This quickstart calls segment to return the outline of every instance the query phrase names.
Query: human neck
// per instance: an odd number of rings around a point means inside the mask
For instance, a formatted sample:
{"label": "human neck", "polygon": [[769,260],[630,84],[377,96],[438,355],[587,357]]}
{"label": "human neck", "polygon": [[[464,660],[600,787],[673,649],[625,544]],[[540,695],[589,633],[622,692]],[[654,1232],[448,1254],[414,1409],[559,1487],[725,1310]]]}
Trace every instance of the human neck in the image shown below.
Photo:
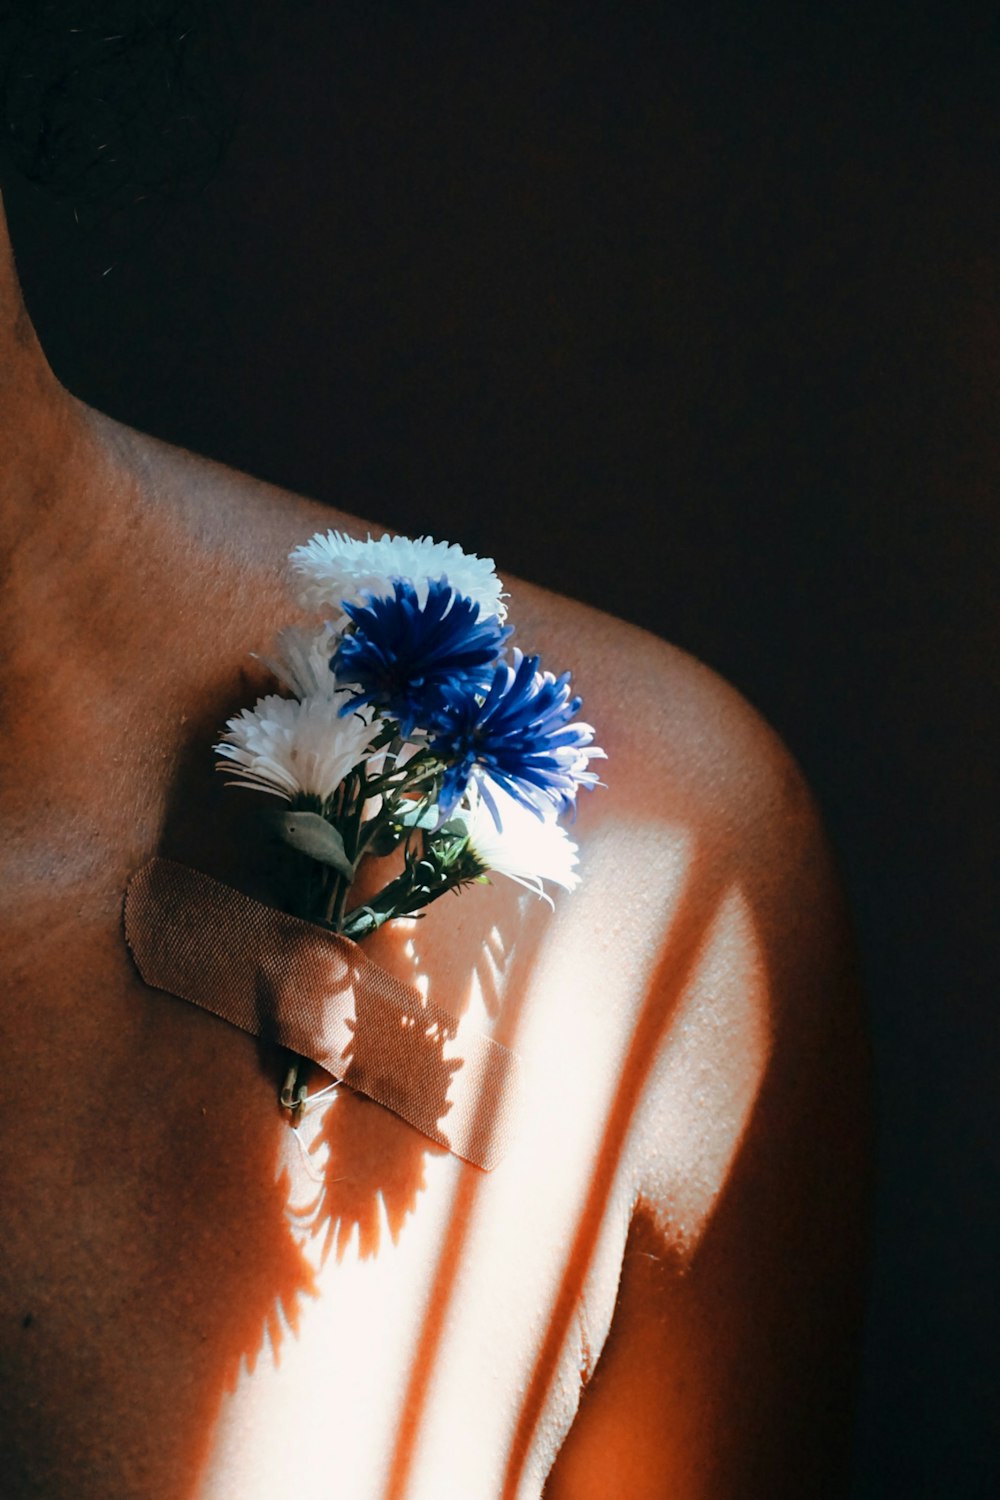
{"label": "human neck", "polygon": [[[93,466],[94,437],[85,408],[62,387],[53,374],[38,341],[19,286],[11,242],[0,195],[0,471],[4,479],[0,495],[0,570],[9,582],[29,541],[71,511],[80,512],[81,491],[86,488],[86,474]],[[87,517],[91,530],[100,516]]]}
{"label": "human neck", "polygon": [[24,462],[41,433],[39,429],[44,417],[66,402],[66,395],[51,372],[30,320],[20,288],[2,198],[0,193],[0,399],[0,436],[7,475],[12,461]]}
{"label": "human neck", "polygon": [[0,807],[8,841],[37,824],[38,767],[47,767],[46,798],[81,801],[90,791],[79,782],[88,761],[66,750],[68,722],[78,734],[93,737],[92,716],[108,702],[115,667],[107,643],[126,634],[107,632],[99,639],[101,611],[108,612],[121,592],[121,558],[136,486],[106,437],[107,424],[63,388],[52,373],[32,327],[19,288],[9,236],[0,201],[0,579],[0,638],[3,642],[4,671],[0,679]]}
{"label": "human neck", "polygon": [[67,391],[54,376],[36,335],[19,287],[12,246],[0,195],[0,476],[0,575],[6,580],[0,618],[12,609],[30,607],[30,600],[21,598],[18,590],[30,584],[31,598],[40,603],[43,593],[60,589],[64,600],[75,591],[72,585],[86,574],[86,564],[115,531],[115,515],[121,513],[131,488],[126,470],[107,443],[107,424]]}

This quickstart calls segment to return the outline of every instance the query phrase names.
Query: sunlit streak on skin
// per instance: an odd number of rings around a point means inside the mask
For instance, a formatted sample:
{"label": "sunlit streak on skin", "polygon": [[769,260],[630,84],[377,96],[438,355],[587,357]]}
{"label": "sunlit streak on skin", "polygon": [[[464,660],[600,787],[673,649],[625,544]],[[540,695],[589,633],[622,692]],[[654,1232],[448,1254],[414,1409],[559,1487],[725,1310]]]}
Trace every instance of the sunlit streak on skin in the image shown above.
{"label": "sunlit streak on skin", "polygon": [[[685,831],[671,835],[647,825],[629,833],[628,856],[644,872],[655,869],[655,876],[636,883],[622,871],[600,870],[601,859],[620,861],[621,840],[595,838],[588,849],[588,868],[599,876],[559,905],[534,961],[516,1045],[528,1062],[529,1078],[524,1124],[508,1158],[472,1198],[452,1274],[453,1283],[434,1349],[425,1349],[420,1418],[413,1453],[405,1470],[398,1464],[388,1496],[436,1494],[446,1474],[449,1494],[482,1493],[485,1473],[501,1474],[525,1379],[524,1351],[540,1346],[565,1266],[565,1254],[590,1186],[593,1163],[616,1092],[631,1030],[626,1018],[640,1005],[658,954],[647,934],[668,932],[688,877],[693,841]],[[595,1289],[595,1301],[605,1309],[601,1340],[613,1305],[631,1195],[626,1173],[622,1174],[621,1212],[610,1209],[610,1254],[595,1257],[605,1283]],[[448,1414],[469,1407],[469,1391],[482,1390],[475,1427],[459,1442]],[[560,1437],[580,1396],[578,1369],[554,1420]],[[616,886],[624,892],[621,905],[609,913],[605,893]],[[607,960],[593,962],[597,945],[607,950]]]}
{"label": "sunlit streak on skin", "polygon": [[645,1164],[640,1194],[657,1206],[655,1217],[668,1244],[685,1260],[694,1253],[735,1158],[763,1078],[771,1049],[771,1022],[766,971],[750,908],[740,889],[727,891],[712,925],[701,964],[684,997],[646,1091],[637,1124]]}

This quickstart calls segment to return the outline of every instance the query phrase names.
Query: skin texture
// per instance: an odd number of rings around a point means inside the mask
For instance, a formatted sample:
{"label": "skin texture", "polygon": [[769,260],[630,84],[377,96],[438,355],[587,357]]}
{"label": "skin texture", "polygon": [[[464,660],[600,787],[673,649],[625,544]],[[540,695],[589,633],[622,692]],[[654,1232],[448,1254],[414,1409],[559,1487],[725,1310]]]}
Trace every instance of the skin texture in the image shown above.
{"label": "skin texture", "polygon": [[[286,872],[254,831],[254,795],[225,789],[209,750],[224,719],[270,685],[251,658],[290,617],[281,564],[291,546],[329,525],[365,535],[369,525],[125,429],[76,401],[53,380],[21,306],[7,241],[0,236],[0,458],[3,475],[0,722],[0,995],[7,1088],[0,1106],[0,1185],[7,1223],[0,1277],[0,1461],[11,1496],[237,1497],[247,1500],[290,1484],[299,1497],[636,1497],[711,1500],[841,1494],[856,1331],[867,1152],[866,1064],[848,923],[819,820],[800,773],[773,734],[732,689],[680,651],[595,611],[519,583],[508,584],[520,645],[573,672],[608,755],[607,788],[582,798],[576,828],[585,883],[554,912],[501,879],[372,940],[371,954],[523,1055],[530,1079],[517,1143],[493,1174],[468,1167],[374,1104],[345,1092],[307,1121],[298,1144],[274,1105],[281,1062],[269,1049],[139,982],[120,939],[120,899],[129,873],[160,852],[277,902]],[[442,1072],[430,1051],[413,1065]]]}

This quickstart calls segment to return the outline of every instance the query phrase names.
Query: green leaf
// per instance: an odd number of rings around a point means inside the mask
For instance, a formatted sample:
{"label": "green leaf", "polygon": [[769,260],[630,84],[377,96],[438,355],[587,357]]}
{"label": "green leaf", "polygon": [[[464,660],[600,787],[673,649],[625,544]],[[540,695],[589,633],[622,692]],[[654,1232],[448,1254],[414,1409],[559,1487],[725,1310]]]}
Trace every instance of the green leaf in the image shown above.
{"label": "green leaf", "polygon": [[281,839],[295,849],[316,861],[332,867],[349,881],[354,879],[354,866],[347,856],[341,833],[318,814],[313,812],[288,810],[270,814],[270,823]]}

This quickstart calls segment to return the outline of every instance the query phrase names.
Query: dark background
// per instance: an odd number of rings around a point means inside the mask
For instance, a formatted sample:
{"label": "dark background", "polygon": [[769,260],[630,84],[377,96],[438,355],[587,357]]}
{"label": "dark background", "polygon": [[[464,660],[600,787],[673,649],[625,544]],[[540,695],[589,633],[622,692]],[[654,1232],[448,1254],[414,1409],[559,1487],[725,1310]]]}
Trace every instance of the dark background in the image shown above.
{"label": "dark background", "polygon": [[[993,866],[995,726],[998,310],[993,8],[876,5],[858,13],[710,5],[320,3],[233,6],[235,44],[220,65],[243,93],[225,156],[120,212],[54,198],[6,171],[8,209],[29,307],[56,373],[79,397],[130,424],[346,509],[491,554],[508,571],[582,598],[680,644],[730,678],[784,735],[817,791],[853,897],[871,1008],[881,1120],[874,1253],[853,1500],[999,1494],[1000,1182]],[[214,59],[194,108],[212,113]]]}

